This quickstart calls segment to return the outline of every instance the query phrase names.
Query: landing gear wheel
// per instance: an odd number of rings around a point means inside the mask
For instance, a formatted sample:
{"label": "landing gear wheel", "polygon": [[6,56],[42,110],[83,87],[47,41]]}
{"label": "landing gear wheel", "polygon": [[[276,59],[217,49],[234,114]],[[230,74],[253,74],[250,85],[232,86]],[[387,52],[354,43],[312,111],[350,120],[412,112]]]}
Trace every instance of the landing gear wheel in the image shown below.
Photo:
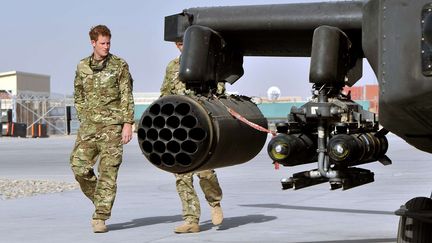
{"label": "landing gear wheel", "polygon": [[[428,243],[432,242],[432,224],[430,223],[423,222],[417,219],[412,218],[405,216],[401,216],[399,223],[397,239],[397,243]],[[405,205],[407,210],[411,211],[428,210],[432,210],[432,199],[425,197],[417,197],[408,201]]]}

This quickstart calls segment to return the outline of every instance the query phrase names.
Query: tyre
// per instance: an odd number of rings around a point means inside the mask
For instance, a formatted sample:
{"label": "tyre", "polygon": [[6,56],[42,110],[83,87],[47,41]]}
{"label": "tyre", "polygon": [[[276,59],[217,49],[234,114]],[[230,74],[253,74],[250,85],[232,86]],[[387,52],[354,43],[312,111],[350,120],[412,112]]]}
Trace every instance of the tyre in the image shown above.
{"label": "tyre", "polygon": [[[416,219],[404,216],[400,216],[397,239],[397,243],[432,243],[432,223],[426,223]],[[406,208],[410,211],[427,210],[432,210],[432,199],[425,197],[417,197],[410,200],[405,204]]]}

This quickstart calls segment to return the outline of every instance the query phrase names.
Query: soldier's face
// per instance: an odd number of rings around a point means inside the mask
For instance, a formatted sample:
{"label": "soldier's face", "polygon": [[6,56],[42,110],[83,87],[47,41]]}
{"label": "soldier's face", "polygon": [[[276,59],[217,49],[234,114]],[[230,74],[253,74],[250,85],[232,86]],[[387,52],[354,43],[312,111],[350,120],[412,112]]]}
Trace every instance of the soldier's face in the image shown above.
{"label": "soldier's face", "polygon": [[99,35],[97,41],[92,40],[91,42],[94,50],[94,58],[97,59],[102,59],[106,57],[109,53],[110,49],[110,37],[108,36],[103,36]]}
{"label": "soldier's face", "polygon": [[175,43],[177,48],[178,48],[181,53],[183,49],[183,43],[181,42],[177,42]]}

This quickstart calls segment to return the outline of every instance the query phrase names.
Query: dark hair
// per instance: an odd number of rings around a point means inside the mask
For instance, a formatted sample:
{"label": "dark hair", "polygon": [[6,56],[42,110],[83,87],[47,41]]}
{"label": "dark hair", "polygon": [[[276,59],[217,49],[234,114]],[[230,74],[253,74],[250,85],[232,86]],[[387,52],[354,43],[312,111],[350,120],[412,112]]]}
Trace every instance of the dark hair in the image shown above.
{"label": "dark hair", "polygon": [[98,41],[97,40],[100,34],[102,36],[107,36],[111,38],[111,34],[110,30],[107,26],[103,25],[98,25],[93,27],[92,27],[89,32],[90,40]]}

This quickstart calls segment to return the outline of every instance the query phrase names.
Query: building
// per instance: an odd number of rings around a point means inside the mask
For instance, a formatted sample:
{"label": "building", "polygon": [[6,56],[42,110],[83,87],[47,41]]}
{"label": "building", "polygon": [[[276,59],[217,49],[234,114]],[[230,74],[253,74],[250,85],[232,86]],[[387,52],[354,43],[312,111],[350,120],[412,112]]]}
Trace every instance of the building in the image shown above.
{"label": "building", "polygon": [[[52,106],[49,101],[50,93],[50,76],[48,75],[39,74],[16,71],[6,72],[0,73],[0,121],[2,124],[2,130],[4,129],[4,125],[8,122],[18,123],[27,129],[27,133],[29,133],[31,126],[37,122],[44,122],[44,115]],[[4,118],[8,110],[12,110],[12,119]]]}
{"label": "building", "polygon": [[48,75],[30,73],[17,71],[6,72],[0,73],[0,92],[6,92],[11,94],[16,95],[23,92],[33,92],[41,94],[46,94],[48,97],[50,93],[50,76]]}
{"label": "building", "polygon": [[378,104],[379,106],[379,86],[375,84],[371,85],[369,85],[359,86],[347,87],[347,85],[344,89],[344,93],[348,94],[349,93],[350,93],[351,99],[355,101],[368,101],[369,103],[369,108],[368,110],[375,113],[378,113],[379,109]]}

